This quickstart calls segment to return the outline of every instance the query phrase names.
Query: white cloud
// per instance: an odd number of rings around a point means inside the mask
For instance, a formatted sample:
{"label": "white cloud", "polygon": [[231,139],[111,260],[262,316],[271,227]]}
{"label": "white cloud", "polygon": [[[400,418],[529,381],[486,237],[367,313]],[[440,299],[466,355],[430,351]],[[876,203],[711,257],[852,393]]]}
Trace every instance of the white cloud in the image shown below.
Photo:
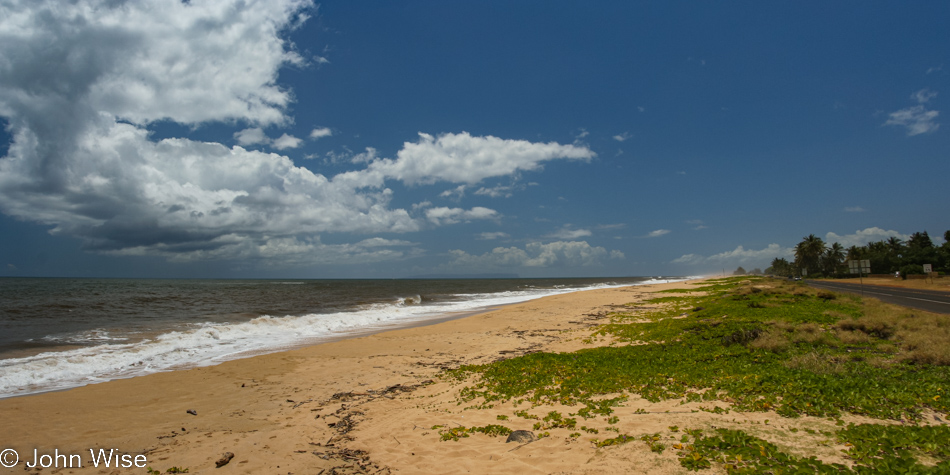
{"label": "white cloud", "polygon": [[238,144],[244,147],[260,144],[268,144],[278,150],[284,150],[290,148],[298,148],[303,142],[303,140],[285,133],[280,137],[276,139],[272,139],[268,137],[261,127],[255,127],[253,128],[247,128],[233,134],[233,137],[237,140]]}
{"label": "white cloud", "polygon": [[224,1],[183,2],[176,0],[122,3],[99,1],[12,0],[0,6],[0,42],[3,54],[1,99],[6,107],[19,112],[12,125],[16,128],[26,110],[38,113],[60,112],[63,121],[72,120],[83,127],[101,111],[138,125],[165,119],[187,124],[221,120],[240,120],[258,124],[279,124],[285,122],[284,108],[292,101],[289,92],[276,85],[277,70],[286,63],[303,64],[303,60],[277,33],[293,23],[295,15],[312,5],[307,1],[238,2]]}
{"label": "white cloud", "polygon": [[613,136],[613,139],[620,142],[623,142],[633,137],[632,136],[629,132],[624,132],[624,133]]}
{"label": "white cloud", "polygon": [[892,230],[886,230],[876,227],[871,227],[863,230],[857,230],[855,233],[846,235],[838,235],[832,232],[827,233],[825,237],[826,243],[830,243],[837,242],[846,248],[853,246],[863,246],[871,242],[886,240],[891,237],[896,237],[905,241],[911,236]]}
{"label": "white cloud", "polygon": [[672,231],[664,229],[663,229],[660,229],[649,232],[645,237],[651,238],[658,237],[668,234]]}
{"label": "white cloud", "polygon": [[[428,226],[499,217],[497,211],[478,207],[472,209],[415,207],[410,211],[390,207],[393,191],[384,186],[387,179],[399,179],[408,184],[446,182],[473,184],[485,178],[541,169],[543,162],[556,159],[589,160],[595,154],[586,147],[472,136],[467,134],[422,135],[418,143],[406,143],[395,160],[377,158],[375,149],[348,159],[367,168],[327,177],[296,166],[288,157],[243,148],[266,142],[278,149],[300,146],[301,140],[288,134],[271,141],[263,128],[292,123],[286,112],[293,94],[276,83],[281,66],[304,62],[281,35],[304,22],[310,1],[241,2],[228,0],[127,2],[11,0],[0,4],[0,112],[13,139],[0,164],[0,210],[10,216],[51,226],[51,232],[80,238],[87,250],[120,255],[158,255],[174,260],[293,257],[287,261],[311,262],[315,259],[364,261],[405,257],[410,254],[401,243],[362,240],[354,244],[326,245],[319,241],[320,232],[352,233],[411,232]],[[191,127],[210,122],[241,125],[234,147],[179,138],[150,140],[149,124],[167,120]]]}
{"label": "white cloud", "polygon": [[313,129],[309,135],[310,138],[316,140],[324,137],[328,137],[333,135],[331,128],[322,127],[324,128],[317,128]]}
{"label": "white cloud", "polygon": [[939,116],[939,111],[926,110],[925,106],[921,105],[915,106],[900,110],[889,114],[889,118],[884,125],[893,125],[906,127],[908,136],[913,136],[936,131],[939,127],[939,124],[933,121]]}
{"label": "white cloud", "polygon": [[691,264],[691,265],[704,263],[706,260],[706,258],[700,255],[691,253],[683,255],[678,258],[670,262],[680,264]]}
{"label": "white cloud", "polygon": [[702,220],[687,220],[686,223],[695,226],[691,229],[695,230],[699,230],[708,229],[708,225],[707,227]]}
{"label": "white cloud", "polygon": [[792,248],[786,248],[774,243],[761,250],[746,249],[742,246],[738,246],[735,250],[720,253],[706,257],[696,254],[687,254],[673,260],[672,263],[694,265],[712,264],[721,265],[746,265],[750,264],[763,266],[769,264],[774,258],[787,258],[795,256]]}
{"label": "white cloud", "polygon": [[[735,250],[719,253],[708,257],[696,254],[686,254],[674,259],[672,263],[698,266],[703,265],[731,266],[742,265],[768,266],[773,259],[778,258],[794,259],[794,248],[781,246],[774,243],[761,250],[746,249],[742,246],[738,246]],[[876,227],[871,227],[846,235],[838,235],[832,232],[827,233],[824,240],[829,245],[836,242],[847,248],[851,246],[863,246],[870,242],[882,241],[894,236],[905,241],[911,236],[892,230],[886,230]]]}
{"label": "white cloud", "polygon": [[263,267],[295,267],[319,264],[324,265],[348,265],[400,260],[421,256],[424,251],[405,241],[392,241],[379,238],[367,239],[356,243],[338,244],[323,244],[318,236],[310,237],[287,237],[269,238],[259,241],[254,241],[235,236],[226,236],[215,238],[215,245],[200,249],[184,250],[161,246],[153,247],[133,247],[110,252],[110,254],[123,256],[146,255],[157,255],[166,257],[172,261],[216,260],[229,259],[254,262]]}
{"label": "white cloud", "polygon": [[387,208],[392,195],[387,189],[360,191],[294,165],[287,157],[215,144],[173,138],[151,143],[146,131],[131,124],[115,123],[106,130],[97,130],[70,151],[70,165],[74,167],[61,188],[55,187],[48,177],[21,168],[35,158],[33,150],[13,150],[9,158],[0,163],[0,203],[8,214],[55,226],[53,232],[83,237],[88,248],[106,251],[129,247],[145,249],[161,245],[161,253],[201,246],[215,247],[232,241],[215,241],[223,235],[261,241],[270,236],[337,231],[347,232],[414,231],[421,227],[405,210]]}
{"label": "white cloud", "polygon": [[852,207],[845,207],[844,210],[846,212],[865,212],[866,210],[859,206],[854,206]]}
{"label": "white cloud", "polygon": [[499,185],[489,188],[482,187],[474,192],[475,195],[486,196],[497,198],[501,197],[508,198],[512,197],[515,190],[520,190],[524,188],[523,186],[517,186],[511,185],[507,186],[503,185]]}
{"label": "white cloud", "polygon": [[483,219],[494,219],[498,218],[498,213],[494,210],[482,207],[474,207],[470,210],[466,210],[459,208],[437,207],[435,208],[430,208],[425,211],[426,218],[431,222],[437,225],[455,224],[463,221],[467,221]]}
{"label": "white cloud", "polygon": [[237,141],[239,145],[244,146],[254,145],[264,143],[269,143],[270,140],[261,128],[256,127],[254,128],[248,128],[240,131],[233,134],[233,136]]}
{"label": "white cloud", "polygon": [[443,198],[451,199],[457,201],[464,197],[466,185],[459,185],[458,187],[451,189],[443,191],[439,196]]}
{"label": "white cloud", "polygon": [[285,133],[280,137],[273,140],[272,145],[275,148],[279,150],[284,150],[290,148],[298,148],[303,142],[303,140]]}
{"label": "white cloud", "polygon": [[376,160],[369,165],[368,173],[377,173],[381,177],[391,177],[409,184],[430,184],[440,180],[457,183],[475,184],[486,178],[509,175],[519,171],[539,170],[543,162],[558,159],[589,160],[596,155],[589,148],[572,145],[562,145],[555,143],[534,143],[522,140],[506,140],[491,136],[474,137],[466,132],[457,134],[447,133],[437,137],[419,132],[420,140],[415,143],[406,143],[398,153],[396,160],[386,159]]}
{"label": "white cloud", "polygon": [[373,161],[378,158],[376,149],[372,147],[366,147],[365,152],[352,156],[350,162],[354,164],[368,163]]}
{"label": "white cloud", "polygon": [[938,95],[938,93],[930,90],[927,87],[918,91],[911,95],[911,98],[917,101],[918,103],[923,104],[928,102],[932,99]]}
{"label": "white cloud", "polygon": [[509,234],[502,232],[483,232],[478,235],[476,239],[485,240],[491,240],[507,238],[509,237]]}
{"label": "white cloud", "polygon": [[931,110],[927,110],[925,104],[938,95],[937,93],[926,88],[913,93],[910,97],[919,103],[918,105],[899,110],[895,112],[890,113],[887,120],[884,125],[892,125],[906,127],[908,136],[913,136],[936,131],[940,124],[934,121],[939,115],[939,111]]}
{"label": "white cloud", "polygon": [[511,267],[593,266],[602,264],[604,259],[624,259],[624,254],[619,251],[608,251],[604,248],[591,246],[585,241],[557,241],[545,244],[536,242],[527,244],[524,249],[516,247],[496,247],[491,251],[481,255],[473,255],[461,250],[455,250],[449,251],[453,258],[450,265],[476,268]]}
{"label": "white cloud", "polygon": [[418,244],[409,241],[401,240],[393,240],[375,237],[377,238],[372,238],[366,239],[355,244],[357,246],[368,248],[373,247],[383,247],[406,246],[413,246]]}
{"label": "white cloud", "polygon": [[547,236],[547,237],[564,240],[573,240],[581,237],[592,236],[592,231],[585,229],[570,229],[570,225],[566,225],[559,230]]}

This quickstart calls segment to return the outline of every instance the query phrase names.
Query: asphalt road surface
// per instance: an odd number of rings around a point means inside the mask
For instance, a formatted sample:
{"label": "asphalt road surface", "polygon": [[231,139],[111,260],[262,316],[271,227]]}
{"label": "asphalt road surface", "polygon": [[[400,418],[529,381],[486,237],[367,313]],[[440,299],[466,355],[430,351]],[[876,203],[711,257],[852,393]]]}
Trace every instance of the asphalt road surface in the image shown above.
{"label": "asphalt road surface", "polygon": [[[882,301],[894,304],[923,310],[936,313],[950,314],[950,292],[889,287],[873,285],[864,285],[863,290],[864,295],[877,298]],[[863,288],[860,284],[807,280],[808,285],[819,288],[842,292],[861,294]]]}

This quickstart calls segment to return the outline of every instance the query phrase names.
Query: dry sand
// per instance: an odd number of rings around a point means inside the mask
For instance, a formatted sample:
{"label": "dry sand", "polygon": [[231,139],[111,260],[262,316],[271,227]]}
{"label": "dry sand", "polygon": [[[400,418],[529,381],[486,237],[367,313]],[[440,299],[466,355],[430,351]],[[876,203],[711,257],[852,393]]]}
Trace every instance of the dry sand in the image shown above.
{"label": "dry sand", "polygon": [[[633,397],[616,411],[621,421],[612,425],[604,417],[578,421],[601,432],[572,438],[568,429],[551,430],[551,436],[528,444],[505,443],[505,438],[476,434],[459,441],[440,441],[435,425],[472,427],[495,423],[530,431],[533,421],[513,415],[522,408],[541,416],[554,409],[565,415],[581,407],[515,407],[513,402],[482,410],[467,409],[456,401],[460,385],[437,378],[442,369],[469,363],[484,363],[533,351],[569,351],[610,342],[589,340],[592,325],[607,322],[607,313],[649,297],[650,291],[692,284],[677,283],[585,291],[543,298],[460,319],[228,362],[219,365],[114,381],[58,392],[0,400],[0,450],[9,447],[20,452],[20,464],[7,473],[145,473],[145,468],[109,469],[92,467],[88,449],[113,449],[133,455],[144,454],[150,467],[164,472],[171,467],[187,468],[190,473],[268,473],[279,474],[382,473],[429,474],[456,473],[685,473],[671,452],[657,456],[642,442],[596,449],[589,440],[610,438],[609,425],[631,436],[663,431],[670,438],[669,426],[697,428],[720,426],[736,427],[766,435],[777,425],[831,429],[831,421],[809,418],[786,420],[769,413],[719,415],[693,411],[698,405],[671,401],[655,404]],[[82,468],[48,468],[40,472],[25,469],[24,461],[32,461],[35,448],[41,454],[82,454]],[[836,447],[800,447],[776,434],[774,442],[789,451],[818,455],[830,461],[840,461]],[[227,452],[235,454],[228,464],[216,469],[215,462]]]}

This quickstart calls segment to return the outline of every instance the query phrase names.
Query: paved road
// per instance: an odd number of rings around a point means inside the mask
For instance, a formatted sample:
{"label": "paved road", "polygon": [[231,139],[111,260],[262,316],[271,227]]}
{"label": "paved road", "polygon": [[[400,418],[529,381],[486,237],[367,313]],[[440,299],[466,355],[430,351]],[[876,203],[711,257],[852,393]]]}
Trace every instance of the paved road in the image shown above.
{"label": "paved road", "polygon": [[[950,292],[927,290],[898,288],[873,285],[864,285],[863,295],[876,298],[885,302],[908,307],[920,309],[936,313],[950,314]],[[863,289],[860,284],[807,280],[808,284],[814,287],[837,291],[861,294]]]}

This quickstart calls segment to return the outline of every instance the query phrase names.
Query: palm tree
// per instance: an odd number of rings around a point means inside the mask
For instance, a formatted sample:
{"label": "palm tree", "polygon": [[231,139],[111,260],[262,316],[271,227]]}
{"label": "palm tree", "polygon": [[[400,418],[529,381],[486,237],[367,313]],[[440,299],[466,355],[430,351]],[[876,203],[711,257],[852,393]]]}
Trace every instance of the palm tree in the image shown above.
{"label": "palm tree", "polygon": [[824,254],[826,247],[824,241],[813,234],[811,234],[802,240],[795,248],[795,263],[799,269],[816,271],[820,270],[820,257]]}
{"label": "palm tree", "polygon": [[848,260],[859,260],[863,258],[867,250],[864,246],[860,247],[853,245],[847,249],[847,253],[846,258]]}
{"label": "palm tree", "polygon": [[844,259],[845,256],[843,247],[838,242],[834,242],[831,247],[827,248],[823,256],[823,262],[826,273],[831,273],[837,276],[838,268]]}
{"label": "palm tree", "polygon": [[786,259],[782,258],[774,258],[772,262],[770,267],[765,271],[768,273],[772,273],[780,276],[789,277],[793,277],[792,266]]}
{"label": "palm tree", "polygon": [[898,257],[901,255],[904,248],[904,244],[902,240],[896,237],[892,237],[888,238],[886,242],[888,248],[891,254]]}

